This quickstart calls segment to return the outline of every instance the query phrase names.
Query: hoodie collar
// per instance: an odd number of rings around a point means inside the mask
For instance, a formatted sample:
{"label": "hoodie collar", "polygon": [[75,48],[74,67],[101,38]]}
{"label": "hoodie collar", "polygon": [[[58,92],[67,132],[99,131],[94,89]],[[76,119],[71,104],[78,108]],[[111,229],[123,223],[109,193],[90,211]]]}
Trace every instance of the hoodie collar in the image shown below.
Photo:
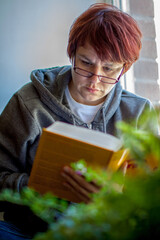
{"label": "hoodie collar", "polygon": [[[65,95],[65,90],[71,78],[71,66],[65,66],[63,67],[58,67],[33,71],[31,74],[31,79],[34,85],[39,93],[41,99],[49,108],[55,112],[57,108],[57,110],[59,115],[68,120],[66,121],[73,122],[73,115],[69,108],[68,107],[67,101]],[[120,82],[118,82],[115,86],[110,92],[107,96],[105,101],[101,108],[97,113],[94,119],[94,122],[98,124],[98,123],[103,122],[105,126],[106,124],[111,118],[114,114],[119,106],[121,99],[122,92],[122,88],[120,84]]]}

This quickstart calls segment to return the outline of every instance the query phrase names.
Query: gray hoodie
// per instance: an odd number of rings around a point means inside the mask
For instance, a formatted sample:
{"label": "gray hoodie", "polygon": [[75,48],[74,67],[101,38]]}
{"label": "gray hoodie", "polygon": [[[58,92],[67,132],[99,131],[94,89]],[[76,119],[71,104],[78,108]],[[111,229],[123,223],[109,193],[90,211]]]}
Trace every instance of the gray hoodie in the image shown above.
{"label": "gray hoodie", "polygon": [[[11,188],[20,191],[22,187],[27,185],[35,154],[41,133],[43,128],[48,126],[58,120],[80,126],[88,127],[89,126],[72,113],[67,102],[65,94],[65,89],[71,78],[71,66],[65,66],[63,67],[59,67],[33,71],[31,75],[31,82],[22,87],[19,91],[15,93],[0,116],[0,189],[7,188]],[[120,83],[115,85],[115,86],[107,96],[105,101],[101,108],[97,113],[92,123],[92,129],[118,136],[120,136],[115,126],[115,122],[123,120],[128,122],[135,119],[135,128],[137,126],[139,118],[146,107],[151,108],[151,103],[147,100],[122,89]]]}

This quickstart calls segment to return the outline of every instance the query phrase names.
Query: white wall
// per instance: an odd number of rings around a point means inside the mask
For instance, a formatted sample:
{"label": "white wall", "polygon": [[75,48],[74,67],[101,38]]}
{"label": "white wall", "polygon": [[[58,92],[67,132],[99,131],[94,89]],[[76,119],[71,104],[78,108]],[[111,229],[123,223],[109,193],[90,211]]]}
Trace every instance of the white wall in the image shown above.
{"label": "white wall", "polygon": [[158,68],[159,74],[159,78],[158,81],[160,86],[160,15],[159,17],[160,13],[160,0],[154,0],[154,4],[155,18],[156,35],[157,53],[158,57],[157,56]]}
{"label": "white wall", "polygon": [[18,89],[25,83],[29,81],[30,72],[36,68],[42,68],[60,65],[69,64],[66,52],[69,28],[76,17],[92,4],[96,2],[92,0],[26,0],[0,0],[0,112],[1,112],[11,96]]}

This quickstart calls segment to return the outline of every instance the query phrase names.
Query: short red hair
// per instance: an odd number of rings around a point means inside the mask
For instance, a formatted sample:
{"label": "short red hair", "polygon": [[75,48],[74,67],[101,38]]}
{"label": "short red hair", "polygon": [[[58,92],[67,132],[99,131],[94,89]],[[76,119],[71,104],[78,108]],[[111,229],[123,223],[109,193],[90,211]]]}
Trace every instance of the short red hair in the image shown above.
{"label": "short red hair", "polygon": [[77,47],[82,46],[88,41],[95,50],[98,56],[101,60],[105,60],[122,63],[121,62],[125,63],[125,72],[129,69],[132,64],[138,59],[141,47],[141,39],[142,35],[140,30],[135,20],[130,16],[126,13],[123,12],[116,7],[105,3],[98,3],[92,5],[83,13],[77,18],[71,27],[69,35],[68,45],[67,50],[68,55],[70,59],[75,56]]}

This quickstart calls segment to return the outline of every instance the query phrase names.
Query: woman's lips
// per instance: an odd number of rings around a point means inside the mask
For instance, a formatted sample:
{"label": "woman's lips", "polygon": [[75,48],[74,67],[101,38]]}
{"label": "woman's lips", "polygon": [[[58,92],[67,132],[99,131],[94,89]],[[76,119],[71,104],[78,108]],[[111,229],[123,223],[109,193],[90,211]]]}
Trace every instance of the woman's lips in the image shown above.
{"label": "woman's lips", "polygon": [[92,93],[98,92],[99,90],[99,89],[87,87],[87,90]]}

